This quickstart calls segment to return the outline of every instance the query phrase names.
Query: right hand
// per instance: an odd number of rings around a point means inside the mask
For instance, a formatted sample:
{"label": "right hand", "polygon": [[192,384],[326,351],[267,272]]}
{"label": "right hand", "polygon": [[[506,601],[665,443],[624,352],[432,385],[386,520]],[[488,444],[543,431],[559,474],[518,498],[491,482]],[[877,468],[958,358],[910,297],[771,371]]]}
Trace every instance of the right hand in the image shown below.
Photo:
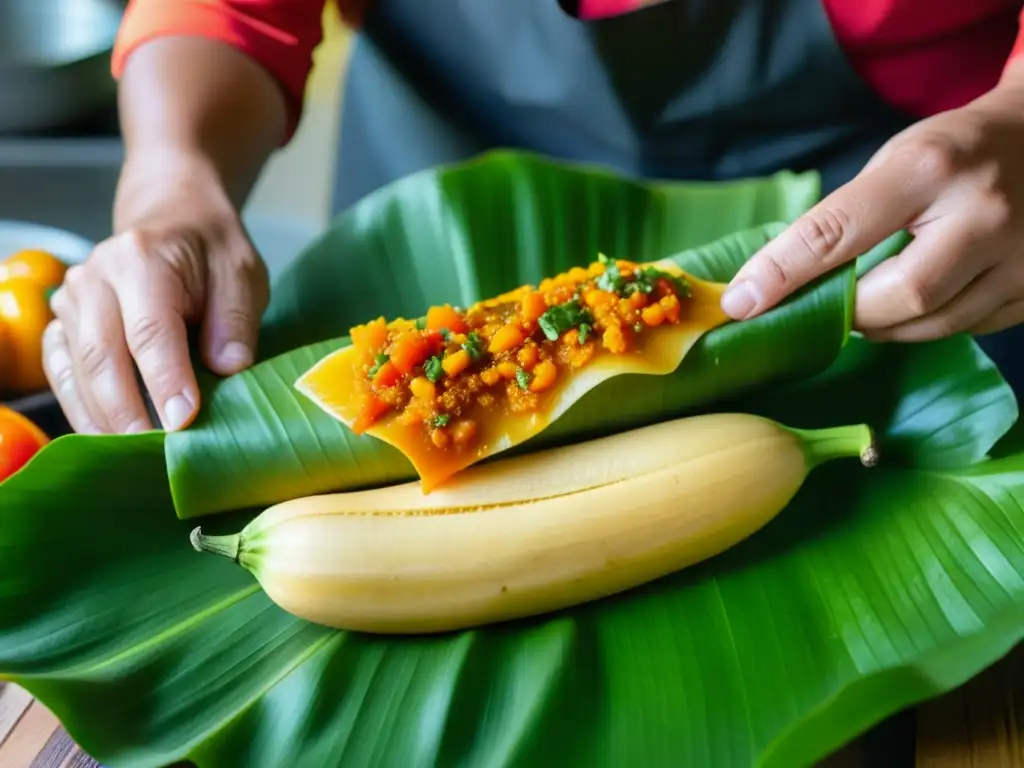
{"label": "right hand", "polygon": [[[145,207],[113,236],[99,244],[83,264],[71,267],[51,302],[56,318],[44,333],[43,354],[47,378],[71,426],[78,432],[92,434],[141,432],[159,426],[172,431],[188,426],[198,411],[201,398],[190,359],[187,328],[193,324],[200,327],[199,348],[206,367],[220,375],[232,375],[251,365],[255,357],[259,322],[269,300],[268,273],[245,232],[238,213],[218,183],[185,173],[179,180],[164,179],[148,187]],[[162,424],[151,424],[133,367],[136,366]]]}

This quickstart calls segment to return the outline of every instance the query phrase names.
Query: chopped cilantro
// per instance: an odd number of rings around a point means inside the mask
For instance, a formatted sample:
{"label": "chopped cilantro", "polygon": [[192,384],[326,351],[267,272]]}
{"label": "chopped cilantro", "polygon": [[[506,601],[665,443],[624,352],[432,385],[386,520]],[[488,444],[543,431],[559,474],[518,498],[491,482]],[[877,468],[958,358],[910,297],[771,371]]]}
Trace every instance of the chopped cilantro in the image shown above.
{"label": "chopped cilantro", "polygon": [[426,361],[424,368],[424,372],[427,379],[432,382],[437,382],[444,374],[444,370],[442,366],[442,359],[438,356],[433,356]]}
{"label": "chopped cilantro", "polygon": [[673,285],[679,297],[684,298],[690,296],[689,287],[685,279],[670,274],[653,267],[648,266],[641,269],[627,282],[622,286],[622,293],[627,297],[636,293],[648,294],[652,293],[658,280],[665,279]]}
{"label": "chopped cilantro", "polygon": [[516,373],[516,380],[520,388],[524,390],[527,390],[533,377],[529,372],[521,368],[517,368]]}
{"label": "chopped cilantro", "polygon": [[379,370],[383,364],[389,361],[388,355],[382,353],[375,356],[375,364],[368,370],[368,376],[372,378]]}
{"label": "chopped cilantro", "polygon": [[591,323],[590,313],[575,301],[570,301],[563,304],[552,307],[545,311],[538,320],[538,324],[547,339],[554,341],[558,339],[561,334],[584,323]]}
{"label": "chopped cilantro", "polygon": [[445,342],[449,342],[451,338],[451,331],[447,328],[441,328],[439,332]]}
{"label": "chopped cilantro", "polygon": [[417,330],[426,330],[426,318],[419,318],[415,320],[415,326]]}
{"label": "chopped cilantro", "polygon": [[657,279],[663,276],[658,270],[648,267],[635,273],[632,280],[625,285],[624,294],[628,296],[638,293],[647,295],[653,292]]}
{"label": "chopped cilantro", "polygon": [[481,340],[476,332],[470,332],[467,337],[467,341],[460,346],[469,354],[470,358],[474,361],[478,360],[482,354]]}
{"label": "chopped cilantro", "polygon": [[430,419],[430,425],[434,428],[441,428],[445,426],[449,423],[451,417],[450,414],[442,413],[436,415]]}
{"label": "chopped cilantro", "polygon": [[680,298],[687,298],[691,295],[689,283],[685,279],[680,277],[668,276],[668,278],[675,285]]}
{"label": "chopped cilantro", "polygon": [[613,293],[618,293],[621,289],[623,284],[623,280],[620,269],[617,263],[602,254],[599,254],[599,259],[601,263],[605,265],[605,271],[600,277],[597,282],[597,287],[601,290]]}
{"label": "chopped cilantro", "polygon": [[579,325],[578,332],[578,341],[580,345],[584,345],[592,329],[592,327],[588,322],[584,322]]}

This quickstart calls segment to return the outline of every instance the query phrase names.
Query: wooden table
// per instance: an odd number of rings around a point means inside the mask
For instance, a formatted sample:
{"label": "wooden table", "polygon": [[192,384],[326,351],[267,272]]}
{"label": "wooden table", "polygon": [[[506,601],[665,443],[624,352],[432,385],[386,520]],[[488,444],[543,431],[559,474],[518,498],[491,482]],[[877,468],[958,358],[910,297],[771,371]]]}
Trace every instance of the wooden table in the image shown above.
{"label": "wooden table", "polygon": [[[824,762],[819,768],[950,768],[1024,768],[1024,646],[1020,646],[1014,653],[960,689],[884,723]],[[102,768],[76,746],[51,713],[16,685],[0,686],[0,768]]]}

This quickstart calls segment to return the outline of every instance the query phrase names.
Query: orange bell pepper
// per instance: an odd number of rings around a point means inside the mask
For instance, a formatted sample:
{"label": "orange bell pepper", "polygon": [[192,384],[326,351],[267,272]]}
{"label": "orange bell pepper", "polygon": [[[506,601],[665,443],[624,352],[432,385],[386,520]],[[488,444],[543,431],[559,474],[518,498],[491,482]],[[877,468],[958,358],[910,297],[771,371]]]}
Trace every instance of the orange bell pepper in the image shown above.
{"label": "orange bell pepper", "polygon": [[45,389],[47,384],[42,357],[42,338],[44,330],[53,317],[46,292],[37,284],[25,278],[16,278],[0,283],[0,323],[3,327],[3,337],[0,341],[0,392],[29,393]]}
{"label": "orange bell pepper", "polygon": [[36,425],[23,415],[5,406],[0,405],[0,482],[11,476],[25,465],[49,440],[48,436]]}
{"label": "orange bell pepper", "polygon": [[68,266],[56,256],[48,251],[38,250],[24,250],[15,253],[0,262],[0,283],[13,279],[28,279],[45,289],[59,286],[63,281]]}

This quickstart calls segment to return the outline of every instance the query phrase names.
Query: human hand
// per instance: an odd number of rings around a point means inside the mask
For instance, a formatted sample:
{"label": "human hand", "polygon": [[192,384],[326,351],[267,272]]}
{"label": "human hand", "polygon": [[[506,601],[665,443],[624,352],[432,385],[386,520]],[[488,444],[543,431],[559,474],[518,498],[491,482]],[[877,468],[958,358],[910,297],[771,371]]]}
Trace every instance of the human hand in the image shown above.
{"label": "human hand", "polygon": [[200,396],[189,354],[187,326],[200,326],[200,350],[205,364],[215,373],[228,376],[249,366],[254,359],[259,321],[269,299],[267,270],[248,238],[234,208],[215,180],[191,169],[177,178],[162,177],[152,188],[144,208],[116,234],[98,245],[84,264],[71,267],[51,302],[56,318],[44,332],[43,353],[47,377],[71,426],[78,432],[97,434],[145,431],[152,428],[134,370],[138,371],[165,429],[174,431],[190,424],[198,410]]}
{"label": "human hand", "polygon": [[723,309],[735,319],[745,319],[764,312],[813,279],[859,256],[905,227],[915,238],[898,256],[882,262],[861,278],[856,291],[855,327],[870,338],[886,341],[925,341],[966,331],[977,335],[995,332],[1024,322],[1024,62],[1010,66],[1000,86],[969,105],[921,121],[891,139],[853,180],[829,195],[755,255],[734,278],[723,299]]}

